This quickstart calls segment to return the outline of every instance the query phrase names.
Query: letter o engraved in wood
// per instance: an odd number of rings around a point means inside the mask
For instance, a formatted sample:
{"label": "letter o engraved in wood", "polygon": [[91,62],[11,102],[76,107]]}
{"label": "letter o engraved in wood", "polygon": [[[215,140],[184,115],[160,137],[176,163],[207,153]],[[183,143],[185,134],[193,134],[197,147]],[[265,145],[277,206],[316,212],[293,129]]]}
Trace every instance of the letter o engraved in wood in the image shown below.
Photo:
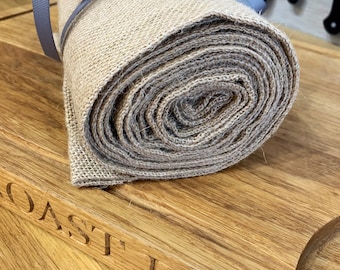
{"label": "letter o engraved in wood", "polygon": [[8,183],[6,187],[6,191],[7,195],[11,202],[18,206],[21,210],[28,213],[33,212],[34,208],[34,202],[32,198],[28,192],[24,190],[19,186],[16,185],[12,183]]}

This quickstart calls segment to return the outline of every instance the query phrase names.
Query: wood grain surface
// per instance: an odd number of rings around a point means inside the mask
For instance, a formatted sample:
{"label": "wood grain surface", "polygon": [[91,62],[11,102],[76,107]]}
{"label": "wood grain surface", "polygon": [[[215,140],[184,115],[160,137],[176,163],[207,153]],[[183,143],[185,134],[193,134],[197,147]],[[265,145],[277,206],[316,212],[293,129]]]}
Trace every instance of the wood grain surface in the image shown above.
{"label": "wood grain surface", "polygon": [[0,2],[0,10],[3,11],[14,8],[27,5],[31,3],[31,0],[4,0]]}
{"label": "wood grain surface", "polygon": [[0,259],[1,269],[11,270],[18,269],[70,269],[79,270],[83,269],[104,270],[110,268],[68,245],[63,241],[53,236],[29,222],[15,215],[3,208],[0,208],[0,233],[1,237],[0,246]]}
{"label": "wood grain surface", "polygon": [[[32,12],[32,0],[2,0],[0,3],[0,21],[2,20],[6,20],[17,16]],[[58,0],[50,0],[50,5],[55,5],[57,1]]]}
{"label": "wood grain surface", "polygon": [[[104,191],[93,188],[78,189],[69,184],[69,164],[67,156],[67,135],[64,122],[62,87],[62,65],[43,56],[33,26],[32,13],[0,21],[0,205],[13,212],[15,216],[1,209],[1,234],[6,243],[1,245],[1,264],[10,269],[18,265],[24,269],[45,269],[46,265],[62,269],[70,269],[66,263],[58,261],[65,257],[81,269],[106,269],[103,265],[87,257],[75,258],[68,255],[78,249],[114,269],[295,269],[308,242],[333,220],[340,216],[340,75],[340,54],[338,48],[294,31],[286,30],[296,48],[301,66],[301,87],[299,96],[292,110],[275,136],[250,157],[231,168],[208,176],[161,182],[145,181],[108,188]],[[339,269],[338,251],[339,237],[338,229],[329,230],[319,250],[306,248],[305,263],[300,269]],[[16,248],[23,254],[45,254],[43,248],[54,236],[66,241],[56,257],[41,255],[42,261],[14,256]],[[53,236],[41,233],[23,219],[28,220]],[[55,6],[52,11],[55,25],[57,15]],[[26,238],[17,240],[20,231]]]}

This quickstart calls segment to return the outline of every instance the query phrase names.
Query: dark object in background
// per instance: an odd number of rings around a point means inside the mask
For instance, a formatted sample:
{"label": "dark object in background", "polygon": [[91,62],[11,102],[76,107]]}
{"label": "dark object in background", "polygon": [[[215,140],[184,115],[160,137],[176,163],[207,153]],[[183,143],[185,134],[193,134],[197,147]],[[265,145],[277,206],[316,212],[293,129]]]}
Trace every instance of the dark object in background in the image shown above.
{"label": "dark object in background", "polygon": [[[324,27],[328,33],[334,35],[339,33],[340,31],[340,0],[333,0],[332,8],[328,17],[323,21]],[[288,2],[292,4],[295,4],[299,1],[297,0],[288,0]]]}
{"label": "dark object in background", "polygon": [[340,33],[340,0],[333,0],[333,3],[331,11],[329,15],[324,21],[323,23],[326,30],[329,34],[333,34],[334,35]]}

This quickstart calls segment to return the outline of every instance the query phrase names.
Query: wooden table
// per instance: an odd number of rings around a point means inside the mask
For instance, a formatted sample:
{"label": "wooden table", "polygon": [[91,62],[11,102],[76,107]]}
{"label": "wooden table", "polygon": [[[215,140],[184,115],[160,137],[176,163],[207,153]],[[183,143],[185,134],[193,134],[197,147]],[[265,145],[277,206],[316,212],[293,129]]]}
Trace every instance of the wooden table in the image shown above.
{"label": "wooden table", "polygon": [[[254,154],[234,167],[212,175],[181,180],[153,182],[145,181],[110,188],[104,191],[93,188],[79,189],[71,186],[69,182],[69,163],[67,155],[67,135],[64,122],[62,87],[62,65],[43,56],[35,31],[30,9],[9,15],[0,13],[0,203],[0,235],[3,240],[0,244],[0,264],[3,269],[235,269],[295,269],[301,255],[299,269],[340,269],[340,237],[340,183],[340,55],[339,48],[302,34],[287,30],[296,48],[301,64],[301,90],[295,105],[276,135]],[[56,26],[56,8],[52,7],[52,17]],[[305,253],[304,249],[311,237]]]}

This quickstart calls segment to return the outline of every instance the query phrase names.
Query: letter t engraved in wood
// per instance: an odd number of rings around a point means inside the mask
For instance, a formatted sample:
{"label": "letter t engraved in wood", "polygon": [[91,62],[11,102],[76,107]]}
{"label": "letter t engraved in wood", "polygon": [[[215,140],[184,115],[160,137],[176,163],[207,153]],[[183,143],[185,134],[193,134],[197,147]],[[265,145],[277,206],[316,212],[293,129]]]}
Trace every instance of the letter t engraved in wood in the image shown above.
{"label": "letter t engraved in wood", "polygon": [[111,255],[111,236],[110,234],[99,229],[95,226],[93,224],[91,227],[91,232],[97,232],[104,236],[104,255],[107,256]]}
{"label": "letter t engraved in wood", "polygon": [[51,217],[52,217],[55,224],[56,224],[56,229],[61,231],[62,227],[54,212],[54,211],[51,206],[49,202],[47,202],[47,203],[42,216],[42,217],[38,219],[41,220],[45,220],[47,213],[48,212],[50,213]]}
{"label": "letter t engraved in wood", "polygon": [[155,270],[156,268],[155,269],[156,263],[156,259],[150,256],[149,255],[150,261],[150,270]]}
{"label": "letter t engraved in wood", "polygon": [[103,253],[107,256],[110,255],[111,251],[110,243],[110,239],[111,235],[105,232],[105,253]]}

